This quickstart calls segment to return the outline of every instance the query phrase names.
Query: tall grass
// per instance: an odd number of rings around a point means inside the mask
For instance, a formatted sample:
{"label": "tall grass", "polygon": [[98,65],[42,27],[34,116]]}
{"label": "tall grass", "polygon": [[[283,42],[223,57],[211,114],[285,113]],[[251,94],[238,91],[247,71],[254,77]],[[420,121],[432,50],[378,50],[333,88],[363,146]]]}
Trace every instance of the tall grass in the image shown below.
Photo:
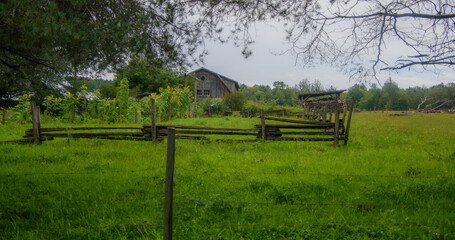
{"label": "tall grass", "polygon": [[[380,239],[455,239],[455,174],[455,130],[453,126],[455,115],[443,114],[412,114],[408,116],[390,116],[388,112],[362,113],[353,115],[350,141],[347,146],[336,147],[330,142],[290,142],[224,143],[177,139],[174,199],[174,239]],[[0,237],[4,239],[162,239],[166,141],[160,143],[79,139],[58,139],[38,145],[0,145]],[[170,123],[200,126],[250,128],[259,120],[229,117],[176,120]],[[28,125],[9,124],[0,127],[1,139],[12,139],[22,136]],[[43,127],[69,125],[48,120],[43,122]]]}

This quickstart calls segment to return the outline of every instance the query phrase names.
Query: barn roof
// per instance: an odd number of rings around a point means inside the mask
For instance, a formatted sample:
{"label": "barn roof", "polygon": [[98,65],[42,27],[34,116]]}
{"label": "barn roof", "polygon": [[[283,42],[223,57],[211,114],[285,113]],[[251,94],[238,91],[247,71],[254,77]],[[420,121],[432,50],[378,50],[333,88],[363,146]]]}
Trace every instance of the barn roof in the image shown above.
{"label": "barn roof", "polygon": [[[210,70],[203,67],[200,68],[189,73],[197,73],[195,72],[203,71],[208,72],[217,76],[223,85],[227,87],[226,81],[228,81],[234,83],[235,85],[236,90],[240,89],[239,88],[239,83],[236,81],[222,75]],[[232,92],[233,89],[228,89]]]}

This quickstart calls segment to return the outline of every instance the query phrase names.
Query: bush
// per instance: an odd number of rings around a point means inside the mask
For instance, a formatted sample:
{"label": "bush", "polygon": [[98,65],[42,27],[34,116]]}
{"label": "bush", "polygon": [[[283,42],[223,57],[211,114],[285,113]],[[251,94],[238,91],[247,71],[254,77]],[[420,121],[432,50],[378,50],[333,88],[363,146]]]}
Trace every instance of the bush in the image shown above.
{"label": "bush", "polygon": [[242,93],[239,91],[224,95],[223,99],[223,103],[231,110],[234,111],[238,111],[242,110],[247,101],[247,100],[243,93]]}
{"label": "bush", "polygon": [[230,109],[223,103],[225,102],[221,99],[214,99],[206,98],[202,103],[202,109],[204,114],[213,115],[213,114],[217,115],[221,115],[224,112],[228,111]]}

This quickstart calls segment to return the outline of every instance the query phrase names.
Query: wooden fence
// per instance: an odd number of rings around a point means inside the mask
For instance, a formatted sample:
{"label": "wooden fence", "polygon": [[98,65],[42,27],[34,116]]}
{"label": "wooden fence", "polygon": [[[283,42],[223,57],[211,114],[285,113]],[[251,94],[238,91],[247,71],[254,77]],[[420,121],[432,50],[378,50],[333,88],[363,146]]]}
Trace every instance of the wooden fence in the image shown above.
{"label": "wooden fence", "polygon": [[175,139],[190,139],[207,140],[219,137],[214,141],[242,142],[252,142],[260,140],[267,141],[333,141],[336,147],[341,139],[347,144],[349,133],[350,120],[352,113],[352,108],[347,119],[345,122],[346,111],[344,111],[341,118],[338,112],[335,113],[332,121],[325,117],[316,119],[306,120],[289,119],[267,116],[265,111],[261,111],[260,116],[261,123],[254,125],[254,128],[249,129],[227,128],[219,128],[195,126],[169,125],[164,125],[156,124],[156,119],[152,119],[152,124],[146,124],[141,127],[87,127],[65,128],[41,128],[40,124],[39,107],[32,104],[33,128],[25,131],[24,139],[13,141],[18,142],[32,142],[38,145],[41,141],[50,140],[58,137],[73,138],[91,138],[119,140],[154,141],[161,140],[168,137],[168,128],[175,128]]}

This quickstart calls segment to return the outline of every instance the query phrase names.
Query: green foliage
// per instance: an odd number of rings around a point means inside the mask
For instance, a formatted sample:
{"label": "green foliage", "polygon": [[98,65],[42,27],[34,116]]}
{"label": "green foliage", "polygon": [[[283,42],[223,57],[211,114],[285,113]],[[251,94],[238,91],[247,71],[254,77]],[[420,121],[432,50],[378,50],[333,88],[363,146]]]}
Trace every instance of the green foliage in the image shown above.
{"label": "green foliage", "polygon": [[[31,93],[39,100],[53,93],[46,91],[59,83],[65,83],[61,76],[80,75],[89,72],[100,72],[107,69],[117,69],[124,65],[124,60],[140,56],[148,61],[158,61],[170,66],[183,66],[188,57],[195,55],[197,46],[201,43],[202,34],[198,31],[188,31],[187,27],[191,28],[190,22],[185,11],[180,6],[178,2],[146,1],[133,0],[126,2],[118,0],[106,1],[101,4],[96,0],[55,1],[39,0],[7,0],[0,3],[1,34],[0,43],[0,49],[3,53],[0,57],[0,98],[13,96],[24,92]],[[4,89],[4,83],[8,83],[8,87]],[[69,89],[72,93],[77,91]]]}
{"label": "green foliage", "polygon": [[118,119],[119,122],[125,121],[127,118],[128,109],[130,105],[129,94],[129,83],[128,79],[124,78],[120,83],[120,85],[117,89],[117,95],[115,99],[115,104],[117,108],[116,111],[117,111]]}
{"label": "green foliage", "polygon": [[129,81],[130,88],[135,93],[132,95],[135,95],[147,92],[153,93],[157,93],[160,88],[165,88],[168,86],[175,86],[179,84],[184,84],[184,79],[183,74],[177,72],[169,69],[165,66],[162,62],[154,61],[150,63],[143,59],[135,58],[129,61],[128,65],[118,70],[116,74],[116,78],[114,81],[114,85],[117,85],[120,79],[127,78]]}
{"label": "green foliage", "polygon": [[53,97],[55,96],[51,95],[47,97],[43,103],[43,105],[45,108],[45,109],[44,113],[50,116],[57,117],[61,115],[63,110],[62,105],[62,103],[63,99],[58,97]]}
{"label": "green foliage", "polygon": [[159,89],[159,96],[152,95],[153,98],[157,98],[157,108],[159,112],[159,115],[162,120],[169,120],[177,116],[181,109],[186,110],[191,99],[191,93],[189,87],[185,87],[181,86],[174,87],[166,86],[168,87]]}
{"label": "green foliage", "polygon": [[235,92],[223,95],[223,102],[229,109],[233,111],[237,111],[242,110],[247,100],[245,96],[242,92],[236,91]]}
{"label": "green foliage", "polygon": [[[298,83],[295,87],[288,86],[288,85],[281,81],[277,81],[273,83],[273,89],[269,86],[260,85],[256,85],[251,87],[247,87],[246,85],[241,85],[240,91],[246,96],[247,100],[255,101],[261,104],[275,105],[284,106],[299,106],[299,102],[298,95],[302,93],[314,92],[318,92],[325,91],[320,81],[316,80],[312,84],[308,79],[304,79]],[[332,87],[327,90],[334,90]]]}
{"label": "green foliage", "polygon": [[30,106],[31,95],[29,94],[23,94],[18,100],[18,104],[13,108],[14,112],[12,118],[16,121],[22,123],[30,122],[31,120],[31,104]]}
{"label": "green foliage", "polygon": [[210,116],[215,115],[220,115],[225,112],[230,110],[228,106],[225,104],[224,99],[213,99],[209,97],[208,97],[202,101],[201,105],[203,113]]}
{"label": "green foliage", "polygon": [[[349,145],[336,148],[331,143],[317,142],[218,143],[176,139],[176,159],[174,187],[174,238],[179,239],[417,239],[454,239],[455,164],[454,155],[455,134],[453,114],[411,114],[399,117],[379,112],[361,112],[353,115]],[[4,227],[0,233],[0,239],[162,239],[164,182],[166,163],[166,141],[154,144],[136,141],[116,141],[96,139],[56,139],[37,146],[32,145],[0,144],[0,203],[0,226]],[[248,128],[260,122],[257,118],[224,118],[175,119],[169,124],[194,126]],[[20,138],[31,125],[10,122],[0,126],[0,140]],[[41,122],[43,127],[141,126],[141,124],[102,124],[90,122],[72,125],[53,118],[46,118]]]}
{"label": "green foliage", "polygon": [[446,85],[442,84],[428,88],[424,87],[413,87],[405,89],[400,89],[396,83],[389,79],[380,90],[374,83],[368,90],[363,84],[361,85],[357,84],[350,88],[347,94],[347,98],[349,101],[356,100],[355,108],[366,110],[400,110],[417,109],[420,104],[420,109],[437,107],[442,102],[448,101],[448,104],[443,105],[440,109],[450,109],[455,107],[455,86],[452,82]]}

